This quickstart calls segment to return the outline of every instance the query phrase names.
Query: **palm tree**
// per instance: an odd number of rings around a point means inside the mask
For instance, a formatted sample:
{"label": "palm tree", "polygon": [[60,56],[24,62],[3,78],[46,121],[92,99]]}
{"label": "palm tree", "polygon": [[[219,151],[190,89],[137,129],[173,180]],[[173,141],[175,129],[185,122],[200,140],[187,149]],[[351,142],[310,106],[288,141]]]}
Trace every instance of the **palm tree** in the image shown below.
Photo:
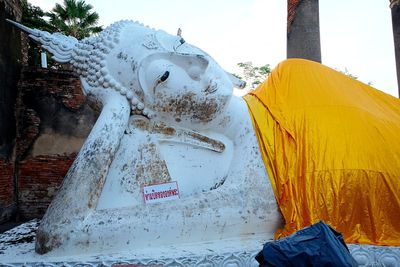
{"label": "palm tree", "polygon": [[63,32],[68,35],[76,37],[77,39],[81,39],[89,36],[94,33],[100,32],[103,29],[97,25],[99,16],[96,12],[90,12],[93,6],[89,4],[86,4],[84,0],[64,0],[63,5],[57,3],[50,13],[46,14],[50,17],[50,24],[54,27],[55,31]]}
{"label": "palm tree", "polygon": [[319,62],[321,62],[320,31],[319,28],[319,0],[288,0],[287,34],[287,58],[303,58]]}
{"label": "palm tree", "polygon": [[[21,23],[28,27],[46,31],[53,32],[54,28],[44,19],[45,13],[40,7],[33,5],[26,0],[20,0],[22,13]],[[30,38],[24,37],[27,44],[27,62],[24,62],[31,66],[40,66],[40,46],[36,43]]]}
{"label": "palm tree", "polygon": [[398,93],[400,98],[400,1],[398,0],[391,0],[390,3],[392,19],[393,32],[394,40],[395,53],[396,63],[397,72],[398,88]]}
{"label": "palm tree", "polygon": [[24,25],[28,27],[46,31],[52,32],[53,28],[52,27],[43,17],[45,16],[45,12],[39,7],[33,5],[26,0],[22,0],[20,1],[22,13],[21,22]]}

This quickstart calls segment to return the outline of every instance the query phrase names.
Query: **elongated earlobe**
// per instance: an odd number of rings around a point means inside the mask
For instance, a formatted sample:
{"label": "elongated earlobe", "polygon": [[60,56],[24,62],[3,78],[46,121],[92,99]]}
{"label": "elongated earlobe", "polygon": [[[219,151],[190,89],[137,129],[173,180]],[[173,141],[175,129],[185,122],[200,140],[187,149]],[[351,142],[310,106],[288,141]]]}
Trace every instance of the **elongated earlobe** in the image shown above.
{"label": "elongated earlobe", "polygon": [[241,89],[245,88],[246,84],[246,82],[242,80],[230,73],[225,71],[231,82],[233,83],[234,87]]}

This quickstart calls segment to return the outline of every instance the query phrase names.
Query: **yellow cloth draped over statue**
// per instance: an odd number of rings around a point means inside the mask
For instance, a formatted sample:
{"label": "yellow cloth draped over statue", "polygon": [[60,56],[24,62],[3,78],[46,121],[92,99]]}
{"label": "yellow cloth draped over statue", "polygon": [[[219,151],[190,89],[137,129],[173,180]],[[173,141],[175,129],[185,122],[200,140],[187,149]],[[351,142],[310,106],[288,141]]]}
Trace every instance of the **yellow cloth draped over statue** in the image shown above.
{"label": "yellow cloth draped over statue", "polygon": [[271,73],[268,79],[255,90],[244,96],[250,111],[262,154],[278,204],[285,220],[285,227],[276,233],[277,238],[288,235],[304,227],[322,220],[331,225],[344,235],[346,242],[380,245],[400,245],[400,100],[318,63],[299,59],[291,59],[283,62]]}

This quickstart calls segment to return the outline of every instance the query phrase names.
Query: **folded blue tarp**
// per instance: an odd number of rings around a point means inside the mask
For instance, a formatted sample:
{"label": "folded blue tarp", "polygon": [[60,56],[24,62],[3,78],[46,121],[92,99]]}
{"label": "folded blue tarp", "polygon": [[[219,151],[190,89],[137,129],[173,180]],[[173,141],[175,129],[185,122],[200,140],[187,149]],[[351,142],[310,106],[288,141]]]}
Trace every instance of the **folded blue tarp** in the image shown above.
{"label": "folded blue tarp", "polygon": [[289,236],[276,241],[266,243],[262,251],[256,256],[256,260],[259,262],[261,267],[280,266],[278,267],[289,266],[303,267],[318,266],[339,266],[348,267],[358,266],[357,262],[353,259],[343,239],[342,235],[333,229],[322,221],[305,228]]}

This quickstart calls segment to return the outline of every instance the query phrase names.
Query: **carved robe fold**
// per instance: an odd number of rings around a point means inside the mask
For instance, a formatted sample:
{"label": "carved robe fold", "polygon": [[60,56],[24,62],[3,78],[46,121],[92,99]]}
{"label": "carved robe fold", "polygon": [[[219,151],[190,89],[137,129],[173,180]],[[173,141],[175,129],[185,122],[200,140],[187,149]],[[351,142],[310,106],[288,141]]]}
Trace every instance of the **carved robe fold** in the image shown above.
{"label": "carved robe fold", "polygon": [[261,151],[278,204],[285,220],[285,226],[276,233],[277,238],[288,235],[306,226],[322,220],[331,225],[344,235],[346,242],[379,245],[400,245],[400,100],[315,62],[298,59],[292,59],[280,63],[264,83],[244,97],[248,105],[260,146]]}

